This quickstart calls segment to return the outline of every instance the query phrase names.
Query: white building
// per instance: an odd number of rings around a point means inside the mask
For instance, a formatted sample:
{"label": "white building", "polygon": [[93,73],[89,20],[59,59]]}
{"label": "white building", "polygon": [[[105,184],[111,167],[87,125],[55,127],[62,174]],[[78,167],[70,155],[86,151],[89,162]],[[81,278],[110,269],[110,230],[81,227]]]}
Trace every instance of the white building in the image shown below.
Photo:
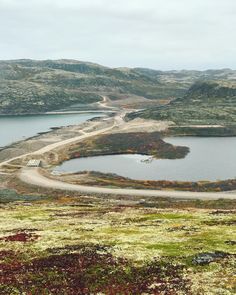
{"label": "white building", "polygon": [[42,162],[40,161],[42,160],[31,159],[33,160],[29,160],[28,164],[27,162],[27,167],[41,167]]}

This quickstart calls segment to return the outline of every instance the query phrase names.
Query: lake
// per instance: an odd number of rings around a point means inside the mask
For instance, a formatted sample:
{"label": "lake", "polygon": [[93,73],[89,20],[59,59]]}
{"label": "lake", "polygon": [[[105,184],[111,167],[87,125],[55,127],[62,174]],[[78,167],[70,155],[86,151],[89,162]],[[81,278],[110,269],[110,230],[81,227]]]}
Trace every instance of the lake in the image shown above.
{"label": "lake", "polygon": [[17,141],[36,135],[40,132],[45,132],[49,131],[51,127],[56,127],[72,125],[78,124],[86,121],[87,120],[97,116],[101,116],[101,113],[82,113],[80,114],[63,114],[37,115],[15,116],[0,116],[0,147],[5,146]]}
{"label": "lake", "polygon": [[146,161],[151,157],[139,155],[121,155],[103,156],[77,159],[73,159],[65,162],[60,166],[56,167],[54,171],[61,172],[98,171],[105,173],[112,173],[138,180],[177,180],[181,181],[218,180],[224,180],[236,177],[236,137],[211,137],[207,138],[203,137],[176,137],[172,138],[166,138],[165,141],[177,145],[190,147],[190,153],[184,159],[168,160],[164,159],[158,160]]}

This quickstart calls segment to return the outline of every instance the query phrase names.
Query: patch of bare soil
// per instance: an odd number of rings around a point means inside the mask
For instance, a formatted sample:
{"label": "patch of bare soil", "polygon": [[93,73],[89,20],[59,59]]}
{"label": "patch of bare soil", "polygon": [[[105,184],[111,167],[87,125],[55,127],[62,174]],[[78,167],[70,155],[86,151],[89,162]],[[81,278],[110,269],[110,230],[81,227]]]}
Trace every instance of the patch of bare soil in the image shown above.
{"label": "patch of bare soil", "polygon": [[171,126],[173,126],[174,123],[169,121],[164,121],[148,120],[140,118],[136,118],[136,119],[129,121],[122,125],[118,126],[117,127],[113,129],[113,133],[123,132],[121,133],[141,132],[148,132],[148,133],[152,132],[156,132],[156,131],[160,132],[165,131]]}

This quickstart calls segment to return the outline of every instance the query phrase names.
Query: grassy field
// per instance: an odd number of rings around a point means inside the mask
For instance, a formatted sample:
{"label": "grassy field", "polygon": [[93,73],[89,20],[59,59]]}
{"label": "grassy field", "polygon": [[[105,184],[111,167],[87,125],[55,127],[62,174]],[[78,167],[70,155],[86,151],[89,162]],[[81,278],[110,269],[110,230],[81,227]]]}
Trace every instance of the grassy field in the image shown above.
{"label": "grassy field", "polygon": [[[178,202],[178,209],[175,204],[167,200],[152,202],[141,202],[124,200],[111,200],[83,197],[72,197],[61,194],[54,198],[42,197],[25,197],[9,194],[9,200],[5,199],[0,208],[0,294],[236,294],[236,282],[235,273],[236,259],[235,202],[226,203],[226,209],[198,209],[195,202]],[[214,207],[214,202],[208,202],[205,207]],[[216,208],[220,207],[220,202],[216,203]]]}

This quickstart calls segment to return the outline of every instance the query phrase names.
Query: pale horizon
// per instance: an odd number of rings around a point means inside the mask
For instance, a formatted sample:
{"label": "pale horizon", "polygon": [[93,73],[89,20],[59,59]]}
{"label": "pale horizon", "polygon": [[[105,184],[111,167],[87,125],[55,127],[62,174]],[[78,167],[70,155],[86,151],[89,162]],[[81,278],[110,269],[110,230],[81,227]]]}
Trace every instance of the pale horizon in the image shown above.
{"label": "pale horizon", "polygon": [[232,0],[181,0],[177,1],[169,0],[136,0],[113,2],[106,0],[70,0],[66,1],[58,0],[47,1],[43,0],[1,0],[0,5],[0,19],[1,29],[0,60],[27,59],[41,60],[50,59],[71,59],[96,63],[113,68],[122,67],[139,67],[160,70],[198,70],[236,68],[235,56],[236,52],[235,40],[233,33],[236,28],[236,2]]}

